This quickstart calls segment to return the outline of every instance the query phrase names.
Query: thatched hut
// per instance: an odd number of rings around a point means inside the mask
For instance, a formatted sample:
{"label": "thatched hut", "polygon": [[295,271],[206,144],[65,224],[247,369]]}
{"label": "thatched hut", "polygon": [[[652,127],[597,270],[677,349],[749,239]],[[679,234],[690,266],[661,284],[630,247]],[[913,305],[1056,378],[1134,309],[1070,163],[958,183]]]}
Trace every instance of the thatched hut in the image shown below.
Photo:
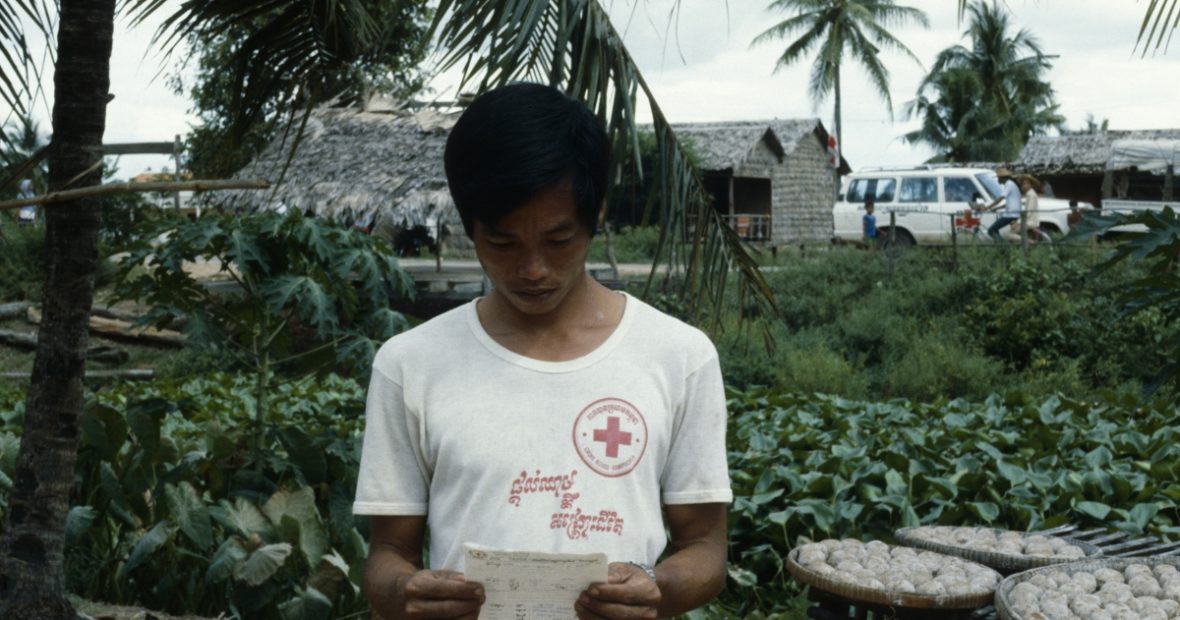
{"label": "thatched hut", "polygon": [[[818,119],[782,120],[674,124],[673,129],[701,157],[705,185],[714,198],[714,205],[740,234],[751,241],[771,246],[790,244],[830,242],[833,230],[832,209],[838,189],[837,170],[828,148],[829,134]],[[842,157],[839,162],[839,172],[845,174],[851,170]]]}
{"label": "thatched hut", "polygon": [[402,111],[362,111],[358,109],[323,107],[312,112],[303,133],[303,138],[284,174],[291,151],[291,139],[270,144],[258,159],[238,172],[239,178],[262,178],[276,185],[275,190],[224,192],[219,202],[229,208],[296,210],[312,215],[337,218],[395,240],[399,233],[416,230],[433,238],[441,231],[443,239],[465,243],[462,226],[448,191],[443,166],[443,153],[448,132],[458,116],[427,108],[414,113]]}
{"label": "thatched hut", "polygon": [[[1161,130],[1114,130],[1091,134],[1070,134],[1059,136],[1035,136],[1031,138],[1012,167],[1015,172],[1034,175],[1051,186],[1054,195],[1059,198],[1083,201],[1099,206],[1104,196],[1103,186],[1104,176],[1112,155],[1112,147],[1116,141],[1131,140],[1151,141],[1156,140],[1180,140],[1180,129]],[[1137,181],[1129,177],[1126,182],[1129,187]],[[1144,183],[1151,184],[1160,180],[1145,179]],[[1107,193],[1112,193],[1108,182]]]}

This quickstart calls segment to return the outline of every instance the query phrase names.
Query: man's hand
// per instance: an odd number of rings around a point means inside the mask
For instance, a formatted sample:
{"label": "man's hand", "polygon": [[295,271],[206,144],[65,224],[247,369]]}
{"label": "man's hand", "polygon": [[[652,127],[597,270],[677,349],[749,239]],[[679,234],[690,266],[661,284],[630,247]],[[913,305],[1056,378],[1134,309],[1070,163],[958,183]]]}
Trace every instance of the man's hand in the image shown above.
{"label": "man's hand", "polygon": [[476,619],[485,598],[484,588],[480,584],[466,581],[462,573],[451,571],[442,571],[420,570],[411,575],[398,578],[395,583],[395,587],[401,590],[401,599],[404,604],[405,618],[428,619]]}
{"label": "man's hand", "polygon": [[657,618],[657,607],[661,600],[661,594],[658,584],[654,581],[641,569],[631,564],[615,562],[610,564],[607,583],[594,584],[581,594],[575,605],[577,617],[582,620],[595,620],[604,619],[619,620],[635,618]]}

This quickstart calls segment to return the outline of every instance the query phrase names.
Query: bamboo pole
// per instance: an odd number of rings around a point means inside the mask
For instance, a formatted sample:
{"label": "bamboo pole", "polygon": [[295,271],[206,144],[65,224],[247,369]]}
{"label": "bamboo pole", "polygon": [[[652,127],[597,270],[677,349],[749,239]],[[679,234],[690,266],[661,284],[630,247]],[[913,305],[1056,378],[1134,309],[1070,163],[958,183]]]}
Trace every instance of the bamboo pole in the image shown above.
{"label": "bamboo pole", "polygon": [[46,205],[74,200],[85,197],[137,192],[204,191],[242,189],[266,189],[270,187],[269,181],[254,179],[245,179],[243,180],[200,180],[196,181],[136,183],[128,182],[113,183],[85,188],[55,192],[29,198],[0,201],[0,211],[15,209],[20,207]]}

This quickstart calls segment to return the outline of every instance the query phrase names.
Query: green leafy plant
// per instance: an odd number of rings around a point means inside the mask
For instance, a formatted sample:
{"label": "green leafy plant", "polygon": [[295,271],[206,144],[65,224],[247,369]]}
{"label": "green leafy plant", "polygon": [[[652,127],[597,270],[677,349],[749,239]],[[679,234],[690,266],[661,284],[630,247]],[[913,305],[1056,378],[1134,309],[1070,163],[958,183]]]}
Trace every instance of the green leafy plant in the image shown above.
{"label": "green leafy plant", "polygon": [[[307,370],[333,367],[365,375],[380,342],[409,327],[404,315],[389,308],[391,296],[411,296],[414,291],[412,279],[399,266],[387,247],[378,240],[325,220],[308,218],[294,212],[285,216],[270,213],[210,216],[194,220],[147,222],[148,234],[139,235],[144,240],[132,248],[119,263],[118,297],[139,301],[153,307],[146,320],[160,327],[184,317],[193,346],[215,347],[253,373],[256,382],[253,406],[258,437],[268,422],[269,383],[273,372],[280,369]],[[195,262],[219,264],[229,286],[220,291],[188,274],[183,265]],[[256,466],[262,452],[255,451]]]}
{"label": "green leafy plant", "polygon": [[716,607],[726,617],[754,617],[753,613],[787,612],[800,590],[785,571],[782,557],[800,541],[850,537],[891,541],[895,529],[920,524],[979,525],[1025,530],[1047,528],[1067,522],[1117,528],[1136,535],[1149,533],[1166,538],[1180,536],[1180,432],[1173,421],[1180,412],[1174,402],[1092,401],[1032,397],[1016,392],[975,403],[959,400],[938,404],[921,404],[908,401],[866,402],[819,395],[802,396],[762,388],[730,394],[729,459],[735,497],[730,517],[731,581]]}
{"label": "green leafy plant", "polygon": [[[359,583],[368,547],[350,509],[358,466],[364,399],[359,383],[332,375],[275,383],[272,404],[277,423],[264,437],[267,458],[260,469],[243,469],[255,441],[250,416],[243,415],[253,398],[251,377],[216,374],[200,378],[117,385],[94,396],[83,419],[74,501],[66,523],[66,574],[71,591],[88,598],[184,613],[282,619],[335,617],[366,610]],[[6,471],[7,447],[15,437],[0,429],[0,472]]]}

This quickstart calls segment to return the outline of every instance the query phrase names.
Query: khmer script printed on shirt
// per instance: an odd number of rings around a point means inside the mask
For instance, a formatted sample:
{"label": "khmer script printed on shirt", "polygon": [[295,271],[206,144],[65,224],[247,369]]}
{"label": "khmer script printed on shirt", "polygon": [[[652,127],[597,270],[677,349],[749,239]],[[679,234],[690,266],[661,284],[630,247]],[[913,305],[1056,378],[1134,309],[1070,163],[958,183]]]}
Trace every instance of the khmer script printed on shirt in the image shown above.
{"label": "khmer script printed on shirt", "polygon": [[606,583],[608,573],[608,562],[605,554],[564,554],[500,550],[465,543],[465,577],[467,581],[481,583],[487,595],[479,616],[479,620],[568,620],[574,616],[574,604],[581,593],[592,583]]}

